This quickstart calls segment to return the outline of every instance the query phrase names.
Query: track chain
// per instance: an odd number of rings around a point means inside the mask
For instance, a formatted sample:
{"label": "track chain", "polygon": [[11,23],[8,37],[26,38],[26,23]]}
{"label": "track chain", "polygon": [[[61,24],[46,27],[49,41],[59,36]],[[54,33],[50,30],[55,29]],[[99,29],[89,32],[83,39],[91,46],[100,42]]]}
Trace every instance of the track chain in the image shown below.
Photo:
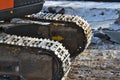
{"label": "track chain", "polygon": [[[63,14],[58,14],[54,13],[56,14],[50,13],[39,12],[38,14],[29,15],[24,18],[23,21],[19,21],[16,23],[20,23],[35,24],[39,24],[46,25],[50,23],[48,22],[52,23],[61,23],[59,24],[63,23],[66,24],[66,23],[70,24],[69,23],[75,24],[75,29],[82,29],[84,33],[84,37],[85,37],[84,39],[85,43],[83,43],[84,45],[85,46],[78,44],[78,49],[77,47],[75,54],[74,52],[75,56],[71,56],[71,57],[75,57],[77,53],[77,56],[79,54],[87,48],[91,42],[92,34],[92,30],[87,22],[88,21],[86,21],[80,17],[78,16]],[[48,23],[44,24],[46,21]],[[43,23],[41,22],[45,22]]]}
{"label": "track chain", "polygon": [[58,21],[59,22],[69,22],[77,25],[77,27],[79,27],[83,29],[84,31],[85,36],[87,41],[87,43],[85,47],[86,48],[87,48],[91,41],[92,33],[91,27],[90,29],[88,22],[87,24],[87,21],[86,21],[80,17],[79,16],[75,16],[71,15],[73,16],[65,14],[60,14],[46,13],[40,12],[40,13],[27,16],[35,19],[38,19],[46,21],[48,20],[49,21],[54,22]]}
{"label": "track chain", "polygon": [[56,41],[52,41],[48,39],[41,39],[28,37],[24,37],[13,35],[6,34],[4,33],[0,33],[0,44],[5,44],[17,46],[21,46],[25,47],[23,46],[28,47],[39,48],[47,50],[53,51],[57,58],[58,57],[62,63],[63,73],[64,71],[64,78],[63,76],[62,80],[65,80],[65,74],[66,76],[69,71],[71,67],[71,64],[70,55],[68,51],[69,50],[64,49],[66,48],[62,46],[62,44]]}
{"label": "track chain", "polygon": [[[56,41],[52,41],[48,39],[42,39],[27,37],[23,37],[14,35],[4,34],[6,33],[1,33],[0,36],[0,44],[6,44],[20,46],[29,47],[40,48],[53,51],[58,58],[59,58],[62,63],[63,70],[64,74],[64,76],[67,75],[67,74],[71,67],[70,68],[71,64],[70,53],[69,54],[68,50],[64,49],[66,48],[62,46],[62,44]],[[87,42],[85,45],[86,45],[85,48],[87,48],[91,41],[92,32],[91,28],[90,28],[88,23],[83,19],[81,17],[68,15],[64,14],[58,14],[46,13],[40,12],[40,13],[33,15],[29,15],[28,18],[38,19],[42,20],[47,21],[47,20],[53,22],[57,21],[57,22],[61,21],[59,22],[69,22],[77,25],[78,29],[79,27],[83,29]],[[63,77],[62,80],[65,80],[65,77]],[[80,45],[78,49],[81,48]]]}

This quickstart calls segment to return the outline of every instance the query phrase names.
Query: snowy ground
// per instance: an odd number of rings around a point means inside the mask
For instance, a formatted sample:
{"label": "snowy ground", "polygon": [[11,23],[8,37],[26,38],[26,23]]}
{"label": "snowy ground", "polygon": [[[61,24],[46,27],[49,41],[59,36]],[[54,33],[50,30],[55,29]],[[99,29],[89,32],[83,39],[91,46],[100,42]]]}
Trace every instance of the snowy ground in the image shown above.
{"label": "snowy ground", "polygon": [[[65,14],[76,15],[77,15],[83,18],[88,21],[91,25],[92,28],[96,28],[104,26],[104,27],[108,27],[112,24],[114,23],[114,22],[119,16],[118,12],[120,7],[120,3],[106,3],[98,2],[100,3],[94,2],[84,2],[76,1],[72,2],[68,1],[46,1],[44,9],[44,11],[47,7],[52,6],[50,7],[55,7],[57,11],[58,10],[61,8],[65,8]],[[104,25],[101,25],[102,23],[104,20]]]}
{"label": "snowy ground", "polygon": [[88,22],[93,30],[93,36],[91,45],[88,48],[88,49],[79,56],[78,56],[73,64],[72,70],[70,72],[67,80],[106,80],[119,80],[120,78],[120,44],[117,43],[120,43],[120,3],[108,3],[98,2],[100,3],[94,2],[82,2],[76,1],[72,2],[66,1],[57,1],[59,2],[51,1],[46,1],[45,5],[44,6],[43,11],[47,11],[47,8],[51,6],[57,11],[61,10],[63,7],[65,10],[65,14],[76,15],[81,17],[88,21]]}
{"label": "snowy ground", "polygon": [[[99,33],[100,33],[100,37],[98,34],[97,37],[100,38],[101,38],[101,35],[104,36],[104,34],[108,34],[106,35],[111,38],[109,39],[115,42],[120,43],[120,37],[119,35],[115,36],[113,35],[120,34],[120,8],[119,10],[120,6],[120,3],[108,3],[98,2],[100,3],[96,2],[87,2],[73,1],[75,2],[67,1],[46,1],[45,5],[44,6],[43,11],[48,11],[48,8],[51,7],[58,12],[63,8],[65,9],[65,14],[76,15],[81,17],[86,20],[87,20],[90,25],[90,27],[95,30],[93,30],[94,34]],[[92,41],[95,42],[96,38],[93,38]]]}

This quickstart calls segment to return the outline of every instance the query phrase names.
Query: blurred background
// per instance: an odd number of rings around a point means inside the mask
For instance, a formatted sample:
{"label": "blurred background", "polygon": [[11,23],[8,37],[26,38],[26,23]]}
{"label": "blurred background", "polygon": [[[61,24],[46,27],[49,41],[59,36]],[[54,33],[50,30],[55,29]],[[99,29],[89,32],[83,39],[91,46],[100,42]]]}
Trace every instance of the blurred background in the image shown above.
{"label": "blurred background", "polygon": [[109,2],[120,2],[120,0],[47,0],[50,1],[96,1]]}

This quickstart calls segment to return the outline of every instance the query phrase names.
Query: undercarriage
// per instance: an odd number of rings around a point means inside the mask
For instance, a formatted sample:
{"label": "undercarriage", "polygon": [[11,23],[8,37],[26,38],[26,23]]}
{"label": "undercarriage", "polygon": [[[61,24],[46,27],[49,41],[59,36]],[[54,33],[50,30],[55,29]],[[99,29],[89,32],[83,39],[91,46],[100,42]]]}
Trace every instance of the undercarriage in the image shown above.
{"label": "undercarriage", "polygon": [[[22,15],[21,20],[17,20],[13,21],[9,20],[10,18],[18,16],[19,14],[11,16],[5,16],[1,17],[0,20],[6,19],[5,20],[5,21],[1,21],[0,24],[0,80],[64,80],[68,73],[71,68],[71,64],[75,57],[85,50],[90,43],[92,33],[88,23],[80,17],[62,14],[58,14],[46,13],[41,12],[35,15],[30,15],[23,17]],[[16,8],[15,10],[19,10],[20,9]],[[29,13],[25,13],[24,15],[28,14]],[[11,21],[10,22],[5,22],[7,21]],[[20,8],[24,9],[23,7]],[[5,15],[9,14],[5,12],[7,14]],[[28,7],[31,5],[27,6]],[[17,12],[20,13],[19,11]]]}

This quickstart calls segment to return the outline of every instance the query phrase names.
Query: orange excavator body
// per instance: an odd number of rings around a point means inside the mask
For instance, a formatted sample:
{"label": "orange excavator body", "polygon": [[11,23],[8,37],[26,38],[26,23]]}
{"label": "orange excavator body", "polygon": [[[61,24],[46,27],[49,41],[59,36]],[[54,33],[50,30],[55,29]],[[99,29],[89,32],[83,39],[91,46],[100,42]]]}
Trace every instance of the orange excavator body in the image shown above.
{"label": "orange excavator body", "polygon": [[13,18],[20,17],[18,18],[23,17],[26,15],[35,13],[39,12],[42,8],[44,3],[44,0],[0,0],[0,21],[3,20],[9,20]]}
{"label": "orange excavator body", "polygon": [[9,9],[14,7],[14,0],[0,0],[0,10],[2,10]]}

